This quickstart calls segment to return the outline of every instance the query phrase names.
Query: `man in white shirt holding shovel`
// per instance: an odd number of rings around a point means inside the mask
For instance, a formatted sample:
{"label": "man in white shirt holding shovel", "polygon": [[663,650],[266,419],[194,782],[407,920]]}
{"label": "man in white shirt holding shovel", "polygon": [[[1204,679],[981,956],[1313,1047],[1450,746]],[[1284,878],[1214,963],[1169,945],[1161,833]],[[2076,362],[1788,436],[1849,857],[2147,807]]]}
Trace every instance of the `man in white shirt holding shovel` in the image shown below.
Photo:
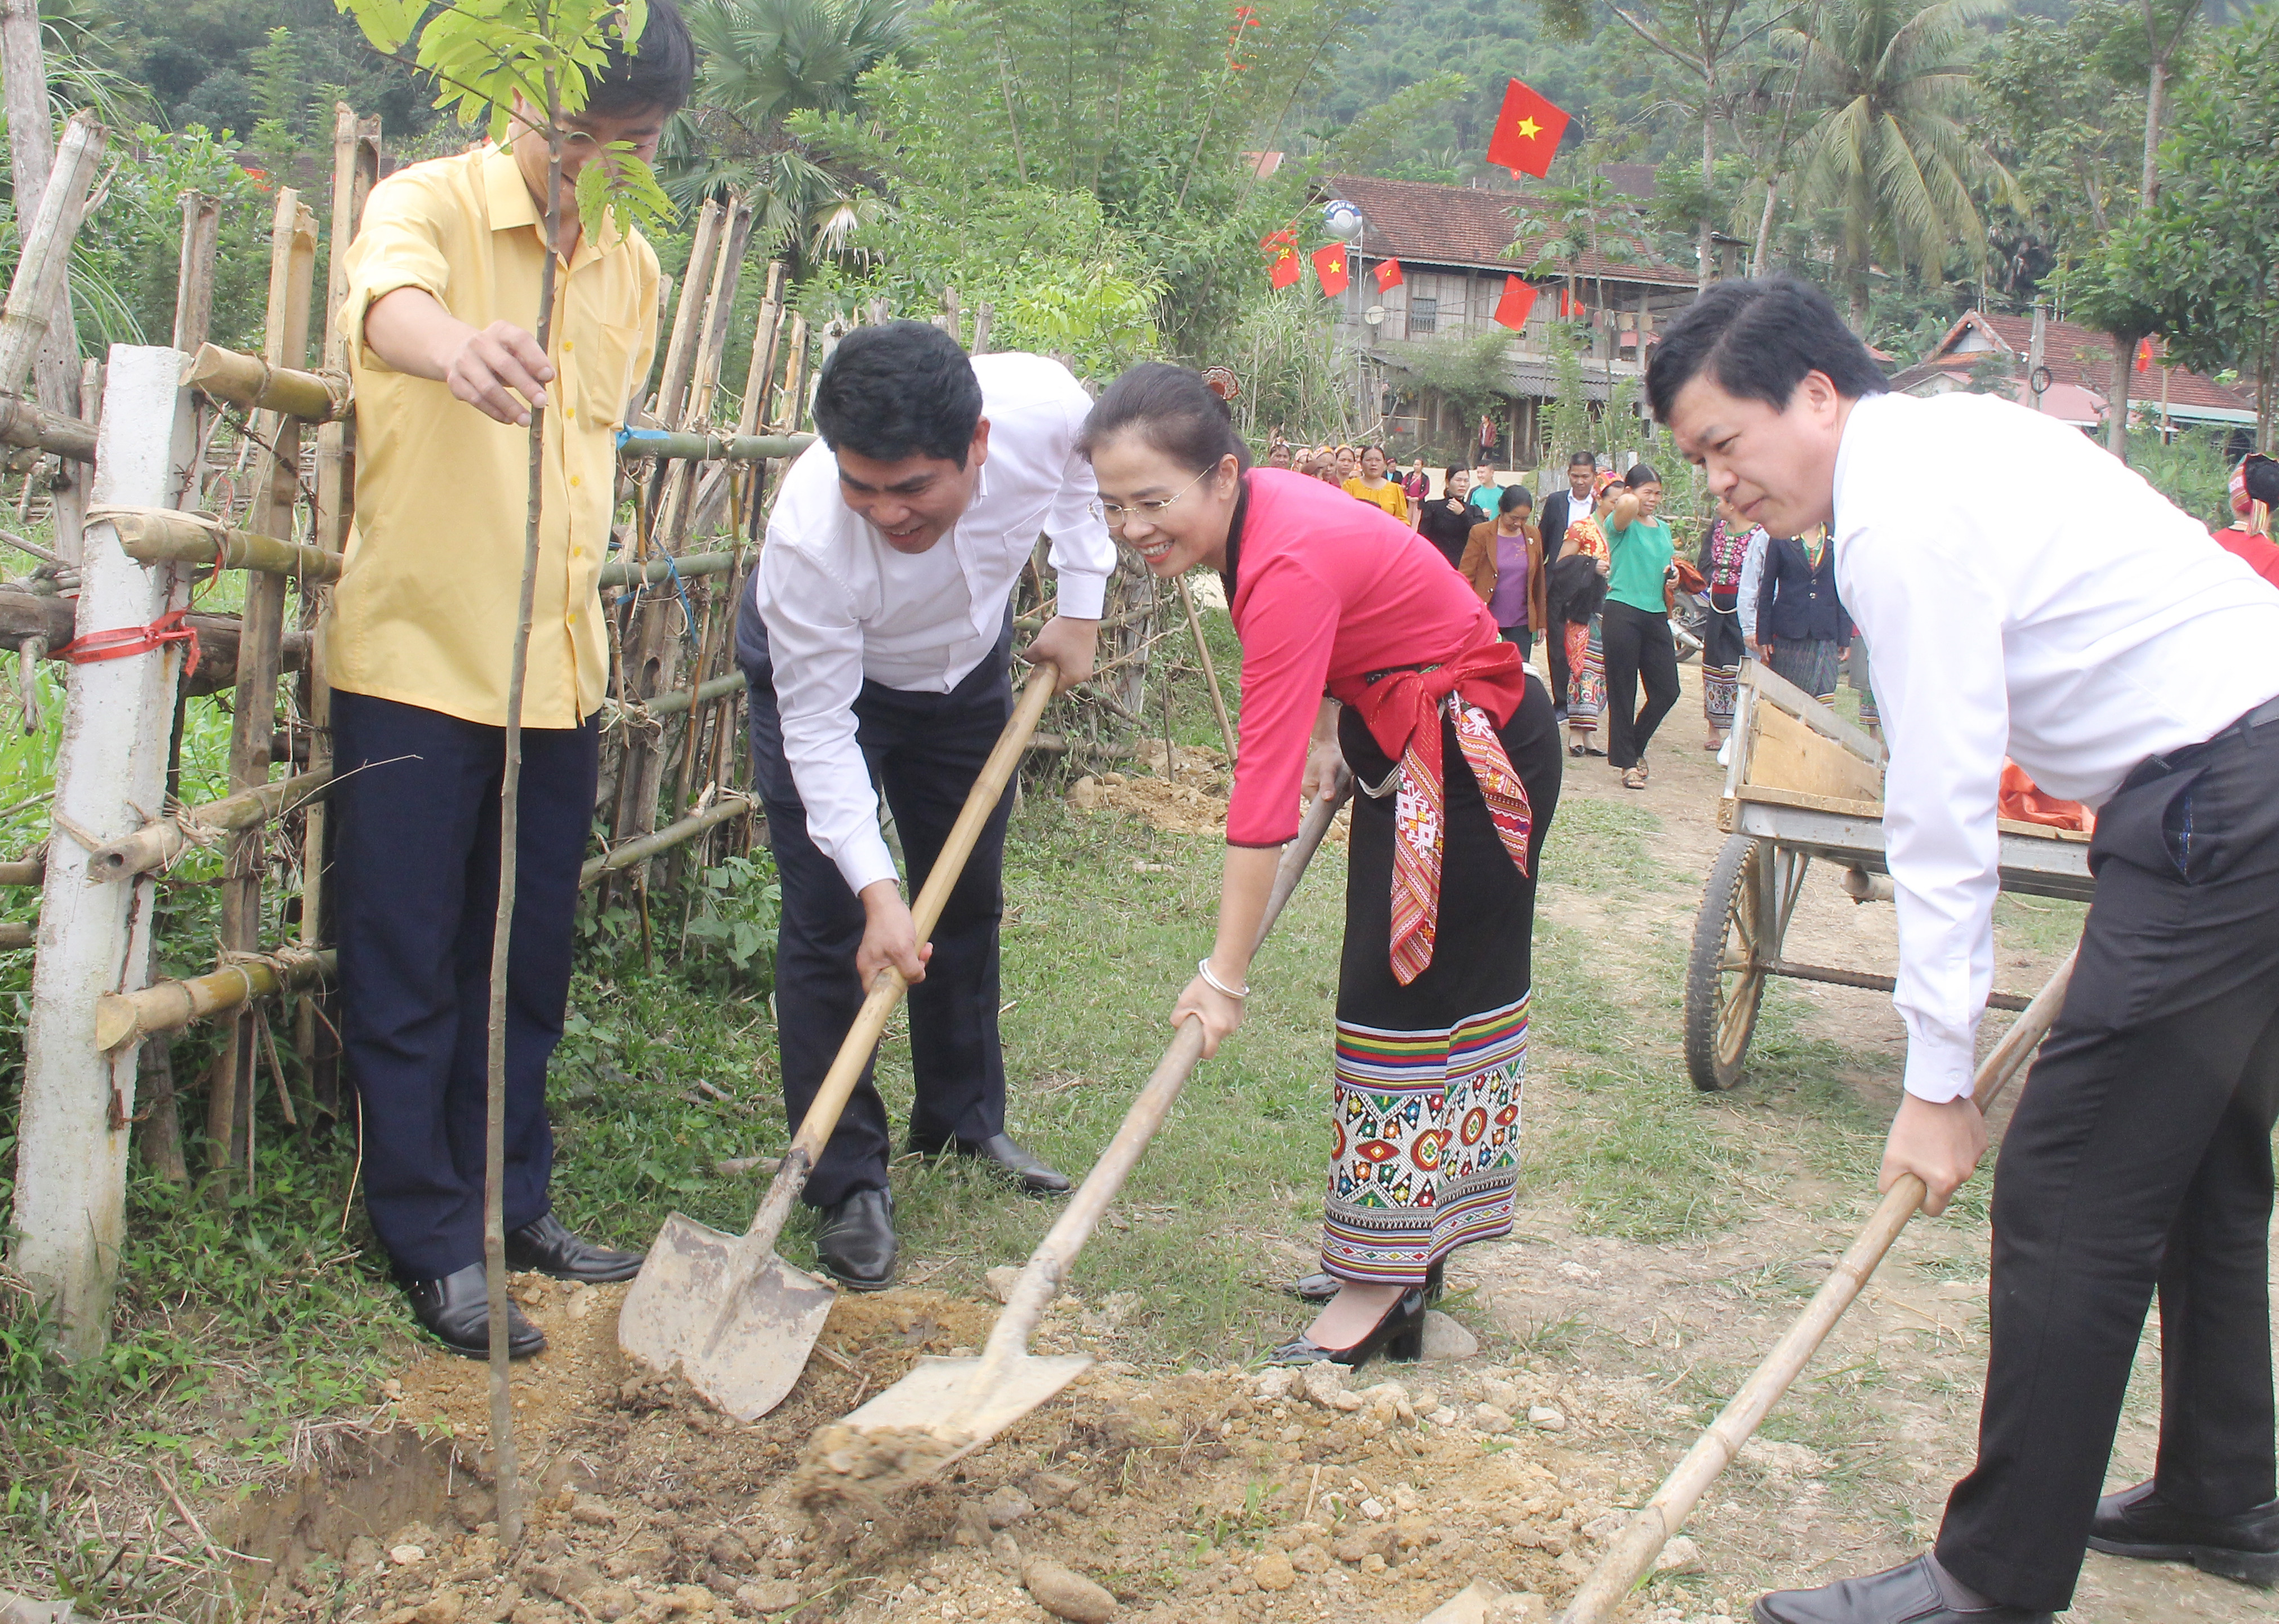
{"label": "man in white shirt holding shovel", "polygon": [[[1032,1195],[1064,1194],[1070,1181],[1004,1133],[1004,1075],[998,1026],[1001,852],[1012,794],[1003,797],[952,890],[931,943],[919,943],[878,816],[882,791],[918,890],[1009,715],[1010,592],[1040,532],[1050,537],[1058,607],[1023,656],[1055,663],[1063,689],[1090,675],[1107,579],[1116,564],[1088,463],[1074,448],[1091,401],[1064,366],[1013,352],[970,359],[952,336],[925,323],[901,321],[858,329],[840,341],[820,377],[814,410],[820,438],[786,473],[739,623],[738,659],[750,686],[750,753],[782,890],[776,975],[776,1011],[787,1112],[794,1128],[802,1120],[875,975],[890,963],[908,979],[915,1090],[908,1148],[977,1159]],[[824,1270],[851,1290],[884,1289],[895,1268],[888,1115],[867,1067],[802,1194],[819,1213],[817,1245]]]}
{"label": "man in white shirt holding shovel", "polygon": [[[1953,1490],[1934,1551],[1888,1572],[1760,1599],[1760,1624],[2045,1624],[2069,1605],[2086,1546],[2267,1584],[2279,1580],[2267,1252],[2279,1074],[2279,594],[2116,459],[2056,421],[1986,396],[1898,397],[1823,294],[1787,279],[1715,285],[1663,333],[1646,375],[1651,405],[1717,494],[1777,536],[1832,523],[1842,598],[1876,652],[1876,690],[1890,748],[1884,821],[1900,930],[1897,1006],[1909,1031],[1905,1091],[1883,1161],[1882,1186],[1915,1173],[1936,1214],[1984,1154],[1987,1130],[1971,1095],[1976,1034],[1991,980],[1997,782],[2006,752],[2045,790],[2099,810],[2090,860],[2097,885],[2068,996],[2007,1128],[1993,1194],[1990,1359],[1976,1467]],[[2164,1389],[2159,1464],[2151,1482],[2099,1498],[2130,1367],[2153,1293],[2161,1300]],[[1958,486],[1939,471],[1992,465],[2005,471],[1994,486]]]}

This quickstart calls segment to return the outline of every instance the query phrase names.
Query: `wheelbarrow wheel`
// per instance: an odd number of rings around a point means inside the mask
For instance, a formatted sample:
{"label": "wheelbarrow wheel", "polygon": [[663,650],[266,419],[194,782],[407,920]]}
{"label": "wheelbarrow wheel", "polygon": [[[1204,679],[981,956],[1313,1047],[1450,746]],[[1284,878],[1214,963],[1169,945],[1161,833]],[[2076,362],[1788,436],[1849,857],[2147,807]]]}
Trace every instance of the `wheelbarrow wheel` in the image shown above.
{"label": "wheelbarrow wheel", "polygon": [[1771,843],[1738,832],[1728,839],[1711,868],[1697,921],[1685,980],[1684,1051],[1689,1075],[1698,1090],[1717,1092],[1733,1088],[1744,1076],[1746,1056],[1762,999],[1769,964],[1778,957],[1780,926],[1785,916],[1767,865],[1775,860]]}

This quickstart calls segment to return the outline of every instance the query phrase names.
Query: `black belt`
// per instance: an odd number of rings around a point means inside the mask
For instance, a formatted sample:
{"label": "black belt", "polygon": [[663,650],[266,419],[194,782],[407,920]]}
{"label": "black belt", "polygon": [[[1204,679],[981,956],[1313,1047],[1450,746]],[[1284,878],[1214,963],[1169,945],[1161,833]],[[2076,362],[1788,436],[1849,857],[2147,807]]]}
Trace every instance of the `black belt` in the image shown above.
{"label": "black belt", "polygon": [[2129,773],[2120,787],[2124,791],[2152,781],[2188,762],[2198,753],[2235,736],[2240,736],[2279,719],[2279,696],[2275,696],[2238,717],[2202,742],[2182,747],[2169,755],[2148,756]]}

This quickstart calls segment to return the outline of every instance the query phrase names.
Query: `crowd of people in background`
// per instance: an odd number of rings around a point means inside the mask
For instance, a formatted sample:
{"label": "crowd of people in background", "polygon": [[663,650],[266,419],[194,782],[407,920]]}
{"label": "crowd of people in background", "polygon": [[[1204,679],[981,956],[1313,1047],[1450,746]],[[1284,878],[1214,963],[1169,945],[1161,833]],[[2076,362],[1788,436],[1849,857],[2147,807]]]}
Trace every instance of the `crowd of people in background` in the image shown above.
{"label": "crowd of people in background", "polygon": [[[1700,600],[1705,750],[1721,750],[1732,729],[1744,659],[1751,657],[1814,699],[1833,703],[1841,684],[1855,689],[1861,727],[1880,736],[1870,655],[1837,589],[1832,544],[1824,525],[1796,537],[1774,537],[1722,502],[1690,550],[1657,514],[1664,494],[1658,475],[1642,462],[1618,473],[1605,456],[1578,448],[1565,458],[1566,486],[1539,503],[1528,485],[1506,479],[1492,461],[1443,468],[1436,486],[1420,454],[1404,474],[1380,444],[1296,446],[1277,433],[1264,462],[1327,482],[1415,528],[1472,586],[1508,641],[1531,661],[1538,649],[1569,756],[1605,758],[1630,788],[1647,785],[1647,747],[1678,698],[1678,634],[1672,629],[1682,594]],[[2232,525],[2213,532],[2215,540],[2279,586],[2279,545],[2249,529],[2243,463],[2231,479]]]}

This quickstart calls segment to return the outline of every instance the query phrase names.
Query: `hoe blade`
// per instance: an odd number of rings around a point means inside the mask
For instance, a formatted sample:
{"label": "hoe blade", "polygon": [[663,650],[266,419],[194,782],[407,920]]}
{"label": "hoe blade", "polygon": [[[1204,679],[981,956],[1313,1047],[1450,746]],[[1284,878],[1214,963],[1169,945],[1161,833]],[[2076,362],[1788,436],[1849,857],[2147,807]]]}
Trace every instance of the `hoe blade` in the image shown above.
{"label": "hoe blade", "polygon": [[666,1220],[621,1308],[618,1344],[628,1357],[662,1372],[679,1368],[692,1388],[715,1406],[741,1421],[750,1421],[773,1409],[796,1384],[837,1296],[833,1288],[770,1252],[756,1269],[741,1275],[736,1265],[740,1239],[674,1214]]}
{"label": "hoe blade", "polygon": [[984,1444],[1015,1421],[1053,1398],[1095,1362],[1087,1355],[1038,1357],[1022,1355],[985,1390],[975,1391],[975,1379],[984,1362],[980,1358],[921,1357],[910,1373],[850,1413],[841,1424],[859,1434],[932,1430],[954,1452],[937,1463],[937,1468]]}

